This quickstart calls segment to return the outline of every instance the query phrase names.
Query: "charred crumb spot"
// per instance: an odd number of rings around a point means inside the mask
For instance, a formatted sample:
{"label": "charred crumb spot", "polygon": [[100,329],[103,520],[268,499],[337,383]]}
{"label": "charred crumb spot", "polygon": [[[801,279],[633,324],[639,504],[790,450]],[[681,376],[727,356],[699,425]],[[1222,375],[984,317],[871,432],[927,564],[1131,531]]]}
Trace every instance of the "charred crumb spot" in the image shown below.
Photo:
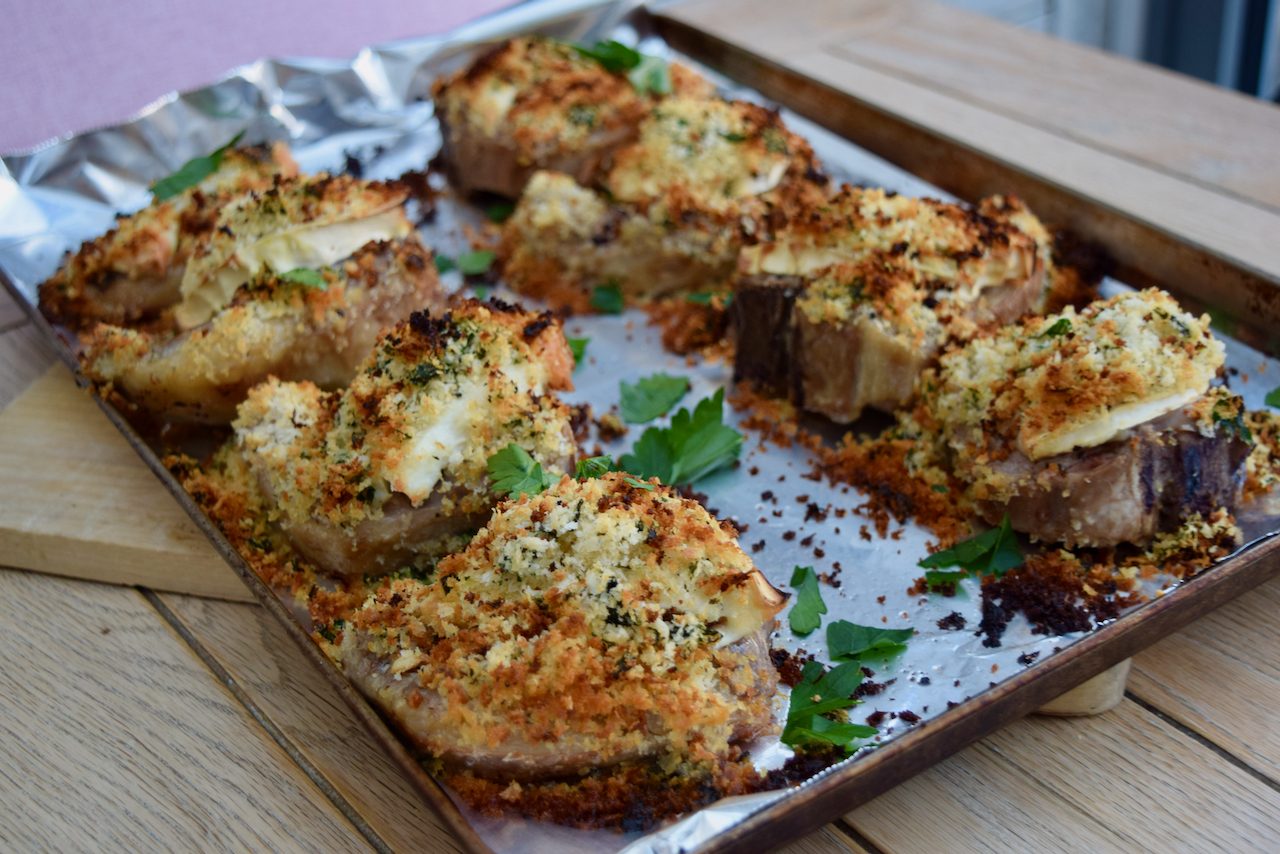
{"label": "charred crumb spot", "polygon": [[782,539],[786,541],[791,541],[795,539],[797,535],[795,531],[787,531],[782,534]]}
{"label": "charred crumb spot", "polygon": [[761,493],[761,501],[769,501],[774,498],[774,493],[770,490],[767,490]]}
{"label": "charred crumb spot", "polygon": [[[919,678],[918,683],[919,685],[926,686],[931,685],[931,678],[927,676],[923,676]],[[926,709],[927,712],[927,706]]]}
{"label": "charred crumb spot", "polygon": [[761,540],[751,545],[751,549],[753,553],[758,553],[763,550],[766,546],[766,540]]}
{"label": "charred crumb spot", "polygon": [[960,703],[952,701],[947,701],[947,706],[948,710],[952,709],[960,705]]}
{"label": "charred crumb spot", "polygon": [[920,722],[921,719],[919,715],[909,710],[903,710],[898,713],[898,719],[903,721],[910,725],[914,725]]}
{"label": "charred crumb spot", "polygon": [[806,504],[810,497],[808,494],[802,494],[795,497],[796,503],[802,504]]}
{"label": "charred crumb spot", "polygon": [[966,626],[967,621],[963,615],[955,610],[945,617],[938,620],[937,625],[940,630],[963,630]]}
{"label": "charred crumb spot", "polygon": [[783,768],[770,771],[765,778],[764,788],[768,790],[785,788],[801,783],[845,758],[845,750],[835,745],[823,745],[821,746],[805,746],[785,762]]}
{"label": "charred crumb spot", "polygon": [[751,476],[757,476],[759,473],[759,469],[757,466],[753,466],[748,469],[748,471]]}
{"label": "charred crumb spot", "polygon": [[813,542],[816,535],[812,534],[800,540],[800,545],[807,548],[811,546]]}
{"label": "charred crumb spot", "polygon": [[882,711],[876,710],[867,716],[865,720],[867,725],[877,727],[883,722],[886,717],[886,713]]}
{"label": "charred crumb spot", "polygon": [[580,405],[570,406],[570,426],[575,442],[581,445],[588,439],[591,422],[591,406],[585,403]]}
{"label": "charred crumb spot", "polygon": [[820,548],[814,548],[813,551],[815,558],[821,559],[825,557],[825,551]]}
{"label": "charred crumb spot", "polygon": [[804,517],[804,521],[808,521],[825,522],[830,511],[830,505],[825,509],[820,507],[817,503],[811,503],[806,504],[806,512]]}
{"label": "charred crumb spot", "polygon": [[530,342],[555,322],[553,317],[550,312],[543,312],[538,318],[526,325],[523,330],[523,336],[526,342]]}
{"label": "charred crumb spot", "polygon": [[770,648],[770,659],[773,666],[778,673],[780,681],[789,687],[795,687],[802,679],[802,672],[806,663],[815,660],[814,656],[807,654],[803,648],[793,652],[785,649]]}
{"label": "charred crumb spot", "polygon": [[1025,666],[1029,666],[1039,657],[1040,653],[1039,651],[1034,651],[1032,652],[1024,653],[1018,657],[1017,662]]}
{"label": "charred crumb spot", "polygon": [[863,681],[855,690],[853,696],[854,699],[860,699],[866,697],[880,695],[894,680],[879,683],[867,680]]}
{"label": "charred crumb spot", "polygon": [[356,179],[361,179],[363,176],[363,166],[360,160],[350,153],[346,153],[343,174],[347,174]]}
{"label": "charred crumb spot", "polygon": [[[524,310],[520,305],[508,303],[496,297],[491,297],[485,305],[492,310],[510,314],[523,312]],[[546,317],[551,317],[550,312],[544,312],[537,322]],[[526,326],[526,336],[528,336],[527,328]]]}

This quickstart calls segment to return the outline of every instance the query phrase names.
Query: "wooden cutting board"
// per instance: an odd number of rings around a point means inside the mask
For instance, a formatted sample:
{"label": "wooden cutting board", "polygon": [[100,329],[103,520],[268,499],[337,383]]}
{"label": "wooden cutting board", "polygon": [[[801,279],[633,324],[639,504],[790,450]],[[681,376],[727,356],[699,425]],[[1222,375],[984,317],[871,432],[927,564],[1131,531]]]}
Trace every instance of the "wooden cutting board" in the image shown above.
{"label": "wooden cutting board", "polygon": [[86,393],[78,388],[68,369],[57,363],[0,413],[0,564],[67,576],[240,601],[254,601],[253,596]]}

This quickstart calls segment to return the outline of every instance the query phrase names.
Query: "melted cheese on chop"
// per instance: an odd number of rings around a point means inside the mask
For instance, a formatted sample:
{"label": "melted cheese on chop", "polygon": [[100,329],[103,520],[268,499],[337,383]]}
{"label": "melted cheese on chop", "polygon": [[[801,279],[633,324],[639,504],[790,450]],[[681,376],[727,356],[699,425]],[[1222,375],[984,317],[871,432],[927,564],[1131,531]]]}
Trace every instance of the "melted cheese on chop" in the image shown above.
{"label": "melted cheese on chop", "polygon": [[[421,415],[407,423],[413,433],[401,453],[389,458],[384,471],[392,490],[403,493],[417,504],[429,495],[440,481],[446,468],[454,468],[462,463],[464,452],[478,441],[476,433],[492,415],[488,400],[491,390],[486,376],[469,375],[460,382],[453,399],[436,410],[434,420]],[[543,383],[530,362],[504,365],[503,375],[514,385],[516,394],[527,392],[540,397],[544,392]]]}
{"label": "melted cheese on chop", "polygon": [[236,290],[265,268],[282,273],[301,268],[314,269],[333,265],[351,255],[369,242],[402,239],[413,229],[400,207],[367,217],[325,224],[306,225],[273,233],[261,239],[237,248],[225,264],[210,277],[202,279],[184,279],[182,283],[183,300],[176,312],[177,321],[185,330],[206,322],[230,302]]}

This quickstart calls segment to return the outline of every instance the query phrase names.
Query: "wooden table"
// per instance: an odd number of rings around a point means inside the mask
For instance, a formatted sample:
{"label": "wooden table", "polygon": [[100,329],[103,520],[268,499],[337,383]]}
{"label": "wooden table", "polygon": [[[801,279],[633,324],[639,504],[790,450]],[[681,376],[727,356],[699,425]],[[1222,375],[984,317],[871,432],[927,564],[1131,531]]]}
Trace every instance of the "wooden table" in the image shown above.
{"label": "wooden table", "polygon": [[[457,848],[331,691],[258,606],[217,597],[248,597],[183,527],[157,481],[111,442],[111,427],[90,402],[65,395],[69,379],[19,309],[0,291],[0,409],[29,389],[30,395],[0,418],[37,410],[33,395],[61,401],[77,428],[54,449],[8,440],[0,446],[0,488],[11,503],[29,506],[41,525],[61,525],[57,551],[45,528],[14,540],[0,563],[92,577],[101,565],[163,590],[165,575],[143,565],[164,539],[174,566],[202,565],[210,597],[103,584],[16,569],[0,571],[0,851],[451,851]],[[1110,714],[1082,719],[1027,717],[785,849],[797,852],[987,852],[1276,851],[1280,839],[1280,582],[1275,579],[1137,656],[1124,702]],[[1205,162],[1186,146],[1146,151],[1129,137],[1100,139],[1063,133],[1033,115],[1038,94],[998,104],[1000,118],[1058,138],[1090,155],[1137,161],[1187,192],[1211,194],[1240,221],[1217,222],[1218,237],[1280,218],[1280,204],[1255,160],[1229,152],[1242,169],[1191,175]],[[840,56],[899,85],[966,101],[968,113],[982,109],[980,80],[957,76],[936,51],[932,65],[894,71],[900,56],[859,57],[850,13],[823,35],[847,41],[845,50],[803,54],[827,76]],[[1232,97],[1192,89],[1216,110],[1212,133],[1241,143],[1221,126],[1233,118]],[[115,541],[94,547],[93,527],[121,515],[131,521]],[[1258,119],[1274,169],[1279,114]],[[1147,74],[1104,58],[1103,70],[1129,84]],[[759,19],[745,15],[725,24],[762,31]],[[1060,48],[1045,40],[1036,51],[1062,59]],[[1257,253],[1276,255],[1280,231]],[[1093,121],[1094,136],[1107,134],[1106,122]],[[885,4],[849,3],[845,10]],[[1153,126],[1148,141],[1168,132]],[[1192,218],[1178,227],[1203,227]]]}

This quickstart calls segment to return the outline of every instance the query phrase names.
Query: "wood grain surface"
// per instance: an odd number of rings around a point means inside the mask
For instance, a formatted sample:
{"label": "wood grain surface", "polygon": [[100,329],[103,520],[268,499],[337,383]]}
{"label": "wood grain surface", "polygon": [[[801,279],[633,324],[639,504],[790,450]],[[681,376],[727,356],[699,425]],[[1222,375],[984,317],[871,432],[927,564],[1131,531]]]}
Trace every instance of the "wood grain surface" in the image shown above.
{"label": "wood grain surface", "polygon": [[0,684],[6,713],[0,716],[0,840],[5,850],[123,851],[240,850],[339,852],[369,851],[369,845],[334,809],[317,788],[217,682],[136,591],[11,571],[0,572],[0,643],[6,654]]}
{"label": "wood grain surface", "polygon": [[[0,471],[5,472],[5,489],[0,492],[0,552],[6,565],[71,576],[246,601],[253,596],[96,405],[87,392],[77,388],[69,370],[59,363],[46,368],[46,373],[0,414]],[[0,359],[13,358],[19,364],[40,365],[46,353],[32,345],[9,356],[8,341],[25,341],[36,332],[28,325],[0,336]]]}

